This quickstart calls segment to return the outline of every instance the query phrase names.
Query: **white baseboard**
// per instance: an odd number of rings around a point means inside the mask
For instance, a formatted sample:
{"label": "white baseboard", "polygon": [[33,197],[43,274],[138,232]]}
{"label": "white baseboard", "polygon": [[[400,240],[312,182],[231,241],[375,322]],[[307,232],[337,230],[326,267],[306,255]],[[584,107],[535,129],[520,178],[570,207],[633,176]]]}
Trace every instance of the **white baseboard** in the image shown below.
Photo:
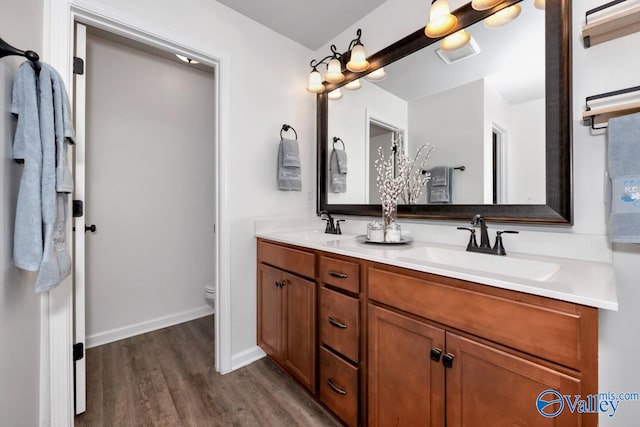
{"label": "white baseboard", "polygon": [[85,347],[90,348],[127,338],[178,324],[206,316],[213,314],[214,312],[213,308],[207,305],[202,307],[152,319],[143,322],[99,333],[86,337]]}
{"label": "white baseboard", "polygon": [[250,364],[266,356],[263,350],[259,346],[255,346],[246,350],[236,353],[232,355],[231,371],[234,371],[240,368]]}

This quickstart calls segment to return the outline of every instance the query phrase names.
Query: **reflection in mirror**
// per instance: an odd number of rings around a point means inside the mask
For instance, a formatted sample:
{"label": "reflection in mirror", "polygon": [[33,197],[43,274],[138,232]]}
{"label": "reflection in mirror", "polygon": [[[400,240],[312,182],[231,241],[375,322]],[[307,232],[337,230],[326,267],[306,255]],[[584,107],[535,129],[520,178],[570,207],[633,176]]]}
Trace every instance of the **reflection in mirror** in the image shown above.
{"label": "reflection in mirror", "polygon": [[328,135],[341,135],[349,155],[349,172],[347,176],[347,190],[343,193],[327,193],[328,204],[379,204],[374,164],[379,146],[390,151],[394,132],[402,132],[409,156],[421,145],[428,143],[434,146],[428,165],[451,179],[444,180],[452,197],[446,199],[435,197],[436,191],[442,195],[444,190],[434,183],[424,191],[418,204],[440,203],[481,205],[486,204],[546,204],[545,128],[545,15],[529,1],[523,1],[521,15],[509,25],[491,29],[485,28],[482,21],[467,28],[473,42],[451,52],[443,52],[437,42],[385,67],[386,78],[378,82],[360,78],[361,88],[357,90],[342,90],[343,99],[328,102]]}

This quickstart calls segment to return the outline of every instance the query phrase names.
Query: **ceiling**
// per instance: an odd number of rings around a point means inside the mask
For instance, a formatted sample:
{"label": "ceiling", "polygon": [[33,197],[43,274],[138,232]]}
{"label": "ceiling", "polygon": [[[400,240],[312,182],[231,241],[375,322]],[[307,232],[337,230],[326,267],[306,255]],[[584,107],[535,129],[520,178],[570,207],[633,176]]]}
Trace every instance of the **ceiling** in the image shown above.
{"label": "ceiling", "polygon": [[387,0],[318,0],[314,1],[304,0],[216,0],[220,3],[295,41],[308,48],[315,51],[385,2]]}

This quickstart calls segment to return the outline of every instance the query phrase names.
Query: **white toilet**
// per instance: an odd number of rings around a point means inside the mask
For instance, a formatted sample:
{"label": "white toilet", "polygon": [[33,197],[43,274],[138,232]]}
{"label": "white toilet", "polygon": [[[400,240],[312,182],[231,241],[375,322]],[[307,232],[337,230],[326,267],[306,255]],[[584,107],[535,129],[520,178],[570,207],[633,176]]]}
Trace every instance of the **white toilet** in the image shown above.
{"label": "white toilet", "polygon": [[214,285],[210,284],[205,286],[204,293],[204,298],[207,303],[215,310],[215,301],[216,291]]}

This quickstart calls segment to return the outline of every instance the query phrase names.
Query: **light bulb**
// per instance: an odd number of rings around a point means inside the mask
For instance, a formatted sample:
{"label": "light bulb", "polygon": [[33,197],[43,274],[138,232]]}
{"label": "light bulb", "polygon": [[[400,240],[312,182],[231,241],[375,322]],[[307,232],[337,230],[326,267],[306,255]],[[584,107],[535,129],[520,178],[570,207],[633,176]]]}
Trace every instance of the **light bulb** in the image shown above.
{"label": "light bulb", "polygon": [[364,71],[369,68],[369,63],[366,59],[366,55],[364,49],[364,45],[358,44],[354,46],[351,52],[350,61],[346,65],[347,69],[353,72],[360,72]]}
{"label": "light bulb", "polygon": [[322,93],[325,91],[325,87],[322,83],[322,77],[318,71],[315,70],[310,73],[309,78],[309,83],[307,87],[307,91],[314,93]]}
{"label": "light bulb", "polygon": [[383,67],[381,67],[366,75],[365,78],[370,81],[381,81],[385,79],[387,75],[386,74]]}
{"label": "light bulb", "polygon": [[358,79],[353,81],[352,81],[343,86],[345,87],[344,88],[348,90],[356,90],[361,88],[362,86],[360,79]]}
{"label": "light bulb", "polygon": [[496,6],[502,2],[504,0],[473,0],[471,3],[472,8],[480,11],[490,9]]}
{"label": "light bulb", "polygon": [[328,98],[331,100],[338,100],[342,98],[343,96],[342,92],[341,92],[340,88],[338,88],[334,90],[330,92],[329,91]]}
{"label": "light bulb", "polygon": [[545,0],[534,0],[534,7],[540,10],[545,10]]}
{"label": "light bulb", "polygon": [[516,4],[505,8],[488,17],[484,19],[484,24],[486,28],[496,28],[508,24],[519,16],[521,12],[521,6],[518,4]]}
{"label": "light bulb", "polygon": [[438,38],[447,34],[453,30],[457,24],[457,18],[450,13],[450,8],[447,0],[435,0],[431,6],[430,11],[430,16],[429,21],[425,28],[425,34],[431,38]]}
{"label": "light bulb", "polygon": [[470,34],[464,30],[460,30],[443,39],[441,44],[441,48],[445,51],[452,51],[460,48],[464,46],[470,42],[471,38]]}
{"label": "light bulb", "polygon": [[339,83],[343,81],[345,77],[342,73],[340,59],[334,58],[329,61],[327,74],[325,76],[325,80],[330,83]]}

